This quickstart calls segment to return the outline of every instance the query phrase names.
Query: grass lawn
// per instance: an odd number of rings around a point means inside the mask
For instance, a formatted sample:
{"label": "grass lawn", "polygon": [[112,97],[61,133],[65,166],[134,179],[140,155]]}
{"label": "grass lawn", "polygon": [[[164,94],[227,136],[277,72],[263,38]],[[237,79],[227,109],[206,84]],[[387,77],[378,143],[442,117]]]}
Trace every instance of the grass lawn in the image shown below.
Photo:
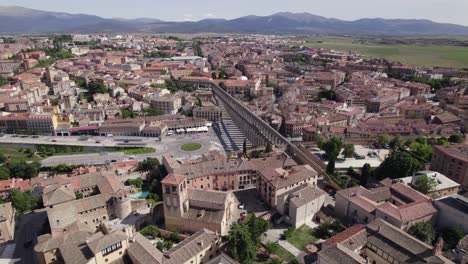
{"label": "grass lawn", "polygon": [[[0,153],[4,154],[7,157],[9,157],[13,159],[23,159],[29,161],[38,161],[41,159],[35,155],[30,154],[25,151],[27,148],[16,147],[12,146],[1,145],[0,148]],[[30,148],[32,153],[34,152],[34,148]]]}
{"label": "grass lawn", "polygon": [[[74,155],[99,153],[100,151],[75,151],[70,148],[65,151],[61,152],[57,152],[49,153],[53,155],[46,155],[40,154],[40,157],[36,155],[32,154],[35,150],[35,146],[31,146],[30,148],[24,147],[20,147],[5,145],[0,145],[0,153],[4,154],[4,155],[13,159],[23,159],[29,161],[39,161],[46,158],[54,156]],[[123,152],[128,155],[145,154],[152,153],[156,151],[154,148],[148,147],[127,147],[123,148],[108,148],[107,152]],[[32,149],[29,151],[26,149]]]}
{"label": "grass lawn", "polygon": [[283,247],[279,246],[278,247],[276,251],[272,253],[275,254],[281,258],[284,261],[288,262],[294,259],[295,259],[294,255],[293,255],[285,249]]}
{"label": "grass lawn", "polygon": [[146,154],[153,153],[157,150],[155,148],[147,147],[140,147],[136,148],[123,148],[120,150],[117,151],[121,151],[128,155],[142,154]]}
{"label": "grass lawn", "polygon": [[181,149],[184,151],[194,151],[198,150],[202,148],[202,145],[198,143],[188,143],[183,145],[182,144]]}
{"label": "grass lawn", "polygon": [[338,37],[334,38],[329,37],[322,39],[318,38],[301,45],[318,48],[336,49],[337,50],[356,52],[368,57],[377,58],[384,58],[393,61],[397,61],[416,66],[436,66],[445,67],[466,68],[468,64],[468,48],[456,46],[442,46],[430,45],[426,46],[406,45],[393,45],[369,44],[353,43],[352,38],[342,38]]}
{"label": "grass lawn", "polygon": [[315,243],[318,239],[313,236],[312,233],[312,228],[309,227],[305,225],[303,225],[295,230],[290,237],[287,238],[287,241],[293,245],[300,250],[304,250],[305,249],[305,245],[313,243]]}

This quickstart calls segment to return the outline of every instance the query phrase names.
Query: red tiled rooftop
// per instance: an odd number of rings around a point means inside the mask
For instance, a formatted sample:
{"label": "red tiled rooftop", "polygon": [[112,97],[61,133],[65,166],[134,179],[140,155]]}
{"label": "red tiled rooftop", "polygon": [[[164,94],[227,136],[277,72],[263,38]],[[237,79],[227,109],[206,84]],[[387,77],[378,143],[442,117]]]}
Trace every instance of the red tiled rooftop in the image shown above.
{"label": "red tiled rooftop", "polygon": [[185,176],[173,174],[169,174],[163,179],[161,183],[164,184],[174,185],[178,185],[182,183],[186,178]]}
{"label": "red tiled rooftop", "polygon": [[360,232],[364,230],[365,230],[365,225],[357,224],[354,225],[348,228],[334,236],[328,239],[324,242],[326,245],[330,245],[336,243],[341,243],[349,239]]}

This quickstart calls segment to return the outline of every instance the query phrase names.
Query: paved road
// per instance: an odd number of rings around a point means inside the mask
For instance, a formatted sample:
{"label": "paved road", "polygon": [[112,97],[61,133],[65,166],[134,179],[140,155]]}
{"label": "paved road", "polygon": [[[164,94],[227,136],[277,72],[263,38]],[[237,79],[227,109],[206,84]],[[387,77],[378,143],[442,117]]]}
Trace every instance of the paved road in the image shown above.
{"label": "paved road", "polygon": [[[200,135],[186,136],[178,136],[174,135],[166,138],[161,142],[155,142],[154,139],[147,146],[155,148],[156,152],[145,154],[131,155],[127,155],[121,152],[86,154],[55,156],[42,160],[42,166],[55,166],[62,163],[76,165],[84,164],[91,165],[105,164],[106,162],[126,160],[131,158],[140,161],[150,157],[161,159],[163,154],[172,154],[179,160],[193,159],[210,150],[217,150],[222,152],[224,151],[223,147],[216,136],[213,134],[198,134]],[[202,148],[195,151],[187,152],[180,149],[183,144],[194,142],[202,144]]]}
{"label": "paved road", "polygon": [[[19,217],[16,223],[15,240],[16,246],[14,254],[14,257],[21,258],[21,261],[17,263],[30,264],[36,264],[37,260],[36,256],[34,252],[34,247],[37,243],[37,236],[41,230],[42,226],[46,221],[47,217],[46,211],[42,211],[38,212],[33,212]],[[25,243],[30,240],[33,241],[32,246],[25,248],[24,245]]]}

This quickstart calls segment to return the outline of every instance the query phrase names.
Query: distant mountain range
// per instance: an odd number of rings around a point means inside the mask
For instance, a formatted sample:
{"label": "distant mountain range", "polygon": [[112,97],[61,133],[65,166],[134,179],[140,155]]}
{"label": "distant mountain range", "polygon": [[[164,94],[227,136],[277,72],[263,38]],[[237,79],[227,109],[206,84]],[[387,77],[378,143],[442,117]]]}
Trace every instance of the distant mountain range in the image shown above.
{"label": "distant mountain range", "polygon": [[468,36],[468,27],[459,25],[444,23],[438,23],[427,20],[413,19],[382,19],[378,18],[372,19],[366,18],[353,21],[346,21],[333,18],[327,18],[307,13],[296,13],[282,12],[267,16],[247,16],[234,19],[207,19],[194,22],[168,22],[150,18],[126,19],[114,18],[110,19],[92,15],[43,11],[13,6],[0,6],[0,33],[36,34],[45,33],[125,33],[130,32],[153,33],[198,33],[203,32],[226,33],[259,33],[263,34],[282,33],[307,34],[338,34],[363,35],[412,36]]}

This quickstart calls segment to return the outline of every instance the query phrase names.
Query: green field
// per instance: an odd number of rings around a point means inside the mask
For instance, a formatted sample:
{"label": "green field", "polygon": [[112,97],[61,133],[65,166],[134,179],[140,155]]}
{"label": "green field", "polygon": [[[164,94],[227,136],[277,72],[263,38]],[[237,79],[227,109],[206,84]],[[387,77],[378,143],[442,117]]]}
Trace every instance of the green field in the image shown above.
{"label": "green field", "polygon": [[198,143],[187,143],[189,144],[185,144],[181,146],[181,149],[184,151],[195,151],[203,147],[202,146],[202,145]]}
{"label": "green field", "polygon": [[411,65],[418,66],[432,66],[462,68],[468,68],[468,47],[454,46],[441,46],[429,45],[427,46],[395,45],[365,44],[357,43],[353,43],[352,38],[336,37],[329,37],[325,38],[311,38],[305,43],[299,44],[310,47],[332,49],[355,52],[367,57],[378,58],[384,58],[393,61],[397,61]]}

